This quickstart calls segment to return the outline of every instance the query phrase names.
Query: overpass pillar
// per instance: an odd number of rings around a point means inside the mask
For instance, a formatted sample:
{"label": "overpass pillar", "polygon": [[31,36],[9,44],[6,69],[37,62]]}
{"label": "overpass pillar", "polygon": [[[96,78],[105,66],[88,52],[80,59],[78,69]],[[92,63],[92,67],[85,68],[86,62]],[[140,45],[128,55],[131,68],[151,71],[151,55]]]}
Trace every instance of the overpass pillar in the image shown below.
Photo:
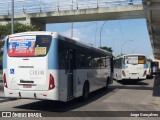
{"label": "overpass pillar", "polygon": [[37,20],[29,18],[26,19],[26,24],[29,25],[36,26],[34,27],[38,28],[39,31],[45,31],[46,29],[46,23],[43,23]]}

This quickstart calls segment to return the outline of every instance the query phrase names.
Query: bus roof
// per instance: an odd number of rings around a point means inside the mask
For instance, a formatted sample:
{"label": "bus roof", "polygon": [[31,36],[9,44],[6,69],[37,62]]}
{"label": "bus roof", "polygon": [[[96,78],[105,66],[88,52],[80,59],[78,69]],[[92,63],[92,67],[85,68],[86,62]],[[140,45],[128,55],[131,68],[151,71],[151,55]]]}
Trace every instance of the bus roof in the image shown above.
{"label": "bus roof", "polygon": [[97,48],[91,45],[81,41],[77,41],[76,39],[72,38],[66,37],[62,35],[57,32],[53,32],[43,31],[32,31],[28,32],[25,32],[17,33],[9,35],[8,36],[9,38],[22,36],[33,35],[51,35],[55,38],[60,37],[62,40],[67,41],[72,43],[86,48],[95,50],[95,51],[99,52],[112,56],[112,53],[108,51],[102,50],[104,49]]}
{"label": "bus roof", "polygon": [[143,54],[125,54],[127,55],[123,55],[123,57],[130,56],[146,56]]}
{"label": "bus roof", "polygon": [[129,56],[146,56],[143,54],[126,54],[124,55],[120,55],[122,56],[115,57],[115,59],[123,58]]}
{"label": "bus roof", "polygon": [[53,32],[41,31],[31,31],[27,32],[24,32],[12,34],[7,37],[11,37],[9,38],[14,37],[15,37],[29,35],[53,35],[51,34],[57,35],[58,33],[57,32]]}

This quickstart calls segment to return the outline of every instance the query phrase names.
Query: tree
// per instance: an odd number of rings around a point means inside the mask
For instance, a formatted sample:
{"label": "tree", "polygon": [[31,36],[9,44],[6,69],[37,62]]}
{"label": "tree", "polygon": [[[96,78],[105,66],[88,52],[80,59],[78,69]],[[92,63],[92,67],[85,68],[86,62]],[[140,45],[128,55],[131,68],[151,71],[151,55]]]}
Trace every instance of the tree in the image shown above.
{"label": "tree", "polygon": [[[14,32],[16,33],[30,31],[38,31],[38,30],[35,26],[31,26],[16,22],[14,24]],[[0,40],[1,40],[7,35],[11,34],[11,23],[9,23],[5,25],[0,24]]]}
{"label": "tree", "polygon": [[[6,36],[11,34],[11,23],[9,23],[5,25],[0,24],[0,62],[1,60],[2,55],[1,57],[2,53],[1,48],[3,47],[4,43],[4,41],[2,41],[5,37]],[[30,31],[38,31],[38,30],[35,26],[31,26],[16,22],[14,24],[14,32],[16,33]]]}
{"label": "tree", "polygon": [[111,47],[104,46],[102,47],[98,47],[101,49],[111,52],[113,51]]}

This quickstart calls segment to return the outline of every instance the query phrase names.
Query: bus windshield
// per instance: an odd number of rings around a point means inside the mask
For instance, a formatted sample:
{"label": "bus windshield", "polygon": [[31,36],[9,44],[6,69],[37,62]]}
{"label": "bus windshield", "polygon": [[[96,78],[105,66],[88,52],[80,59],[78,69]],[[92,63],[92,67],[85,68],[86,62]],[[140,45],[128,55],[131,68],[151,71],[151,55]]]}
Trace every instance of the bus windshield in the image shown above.
{"label": "bus windshield", "polygon": [[125,64],[145,64],[145,56],[126,56],[124,59]]}
{"label": "bus windshield", "polygon": [[21,36],[17,37],[9,38],[7,44],[8,51],[8,55],[11,57],[27,57],[31,56],[29,57],[39,56],[43,56],[47,55],[48,52],[51,44],[52,36],[46,35],[38,35],[34,36]]}

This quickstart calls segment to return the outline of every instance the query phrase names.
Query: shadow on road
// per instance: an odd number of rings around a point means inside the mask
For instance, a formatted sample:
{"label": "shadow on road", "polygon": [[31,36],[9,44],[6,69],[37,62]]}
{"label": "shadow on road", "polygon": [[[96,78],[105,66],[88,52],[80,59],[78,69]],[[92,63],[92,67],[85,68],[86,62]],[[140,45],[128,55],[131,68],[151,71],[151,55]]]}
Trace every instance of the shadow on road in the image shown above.
{"label": "shadow on road", "polygon": [[83,101],[82,102],[81,98],[78,98],[71,101],[65,103],[65,102],[52,101],[46,100],[35,102],[27,104],[14,107],[14,108],[31,110],[38,110],[48,112],[64,112],[76,109],[77,108],[79,108],[91,103],[91,102],[95,101],[111,92],[116,88],[110,87],[106,90],[105,88],[104,88],[91,93],[88,99],[89,100]]}
{"label": "shadow on road", "polygon": [[65,112],[74,110],[78,108],[80,108],[97,100],[103,97],[108,95],[108,96],[112,95],[121,89],[125,89],[138,90],[153,90],[153,96],[160,96],[160,77],[155,77],[154,82],[154,86],[149,86],[149,84],[144,81],[137,81],[139,82],[131,81],[121,81],[117,82],[121,84],[117,85],[113,85],[108,88],[108,90],[104,89],[104,88],[91,93],[89,99],[86,101],[81,101],[81,98],[78,98],[71,101],[65,103],[65,102],[52,101],[46,100],[38,101],[31,103],[26,104],[14,107],[15,108],[16,108],[24,110],[35,110],[47,112]]}
{"label": "shadow on road", "polygon": [[153,87],[139,86],[117,86],[119,85],[115,86],[117,90],[118,89],[127,89],[130,90],[128,89],[133,90],[153,90]]}
{"label": "shadow on road", "polygon": [[158,96],[156,97],[160,96],[160,76],[155,76],[154,80],[153,89],[153,96]]}
{"label": "shadow on road", "polygon": [[148,85],[150,85],[144,81],[146,80],[142,81],[130,80],[123,80],[119,81],[115,81],[117,82],[121,85],[112,86],[116,88],[114,89],[126,89],[141,90],[153,90],[153,87],[149,87]]}
{"label": "shadow on road", "polygon": [[147,76],[148,77],[146,78],[151,80],[155,77],[153,76]]}
{"label": "shadow on road", "polygon": [[148,83],[145,83],[145,81],[131,80],[122,80],[120,81],[116,81],[119,83],[123,85],[148,85]]}

